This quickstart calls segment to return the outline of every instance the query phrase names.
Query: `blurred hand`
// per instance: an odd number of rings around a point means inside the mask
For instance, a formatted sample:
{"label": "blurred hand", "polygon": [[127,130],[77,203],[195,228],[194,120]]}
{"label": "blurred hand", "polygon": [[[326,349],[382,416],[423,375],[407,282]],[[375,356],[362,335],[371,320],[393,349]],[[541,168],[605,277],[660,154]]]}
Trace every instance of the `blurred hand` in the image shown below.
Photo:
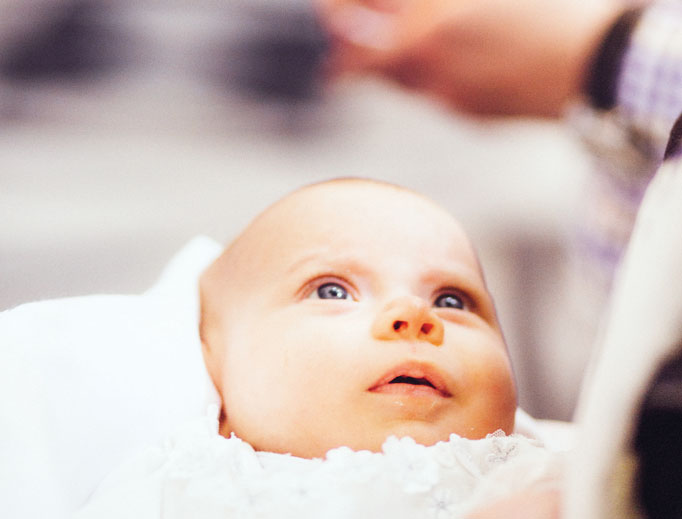
{"label": "blurred hand", "polygon": [[617,0],[316,0],[322,17],[333,36],[334,46],[333,64],[337,73],[371,72],[392,80],[405,87],[439,99],[454,109],[481,115],[559,116],[570,99],[578,95],[592,55],[605,31],[622,9]]}
{"label": "blurred hand", "polygon": [[466,519],[560,519],[560,493],[556,490],[534,490],[532,489],[527,491],[502,500],[480,509],[472,514],[468,515]]}

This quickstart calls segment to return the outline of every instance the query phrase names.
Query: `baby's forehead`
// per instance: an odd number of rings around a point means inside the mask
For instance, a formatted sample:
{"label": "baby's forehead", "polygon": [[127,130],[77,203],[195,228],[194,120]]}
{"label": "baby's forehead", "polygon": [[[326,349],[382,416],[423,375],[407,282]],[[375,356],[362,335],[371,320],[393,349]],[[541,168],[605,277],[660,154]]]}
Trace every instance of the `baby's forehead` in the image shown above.
{"label": "baby's forehead", "polygon": [[251,259],[247,264],[253,266],[255,260],[276,256],[281,262],[298,260],[299,256],[328,251],[336,256],[351,254],[362,260],[364,250],[374,259],[382,253],[389,254],[411,253],[412,249],[420,248],[433,258],[445,261],[449,258],[455,258],[459,261],[468,260],[480,270],[478,258],[469,238],[461,225],[448,212],[428,199],[408,190],[394,186],[360,181],[347,181],[322,184],[301,190],[276,203],[254,220],[238,239],[250,250]]}
{"label": "baby's forehead", "polygon": [[469,237],[459,222],[447,211],[426,197],[401,187],[372,181],[350,179],[323,183],[301,189],[275,203],[260,215],[247,230],[256,239],[269,240],[274,232],[293,231],[292,234],[335,232],[341,234],[347,230],[352,232],[378,230],[388,233],[401,232],[405,235],[412,229],[416,234],[437,231],[451,239],[469,241]]}

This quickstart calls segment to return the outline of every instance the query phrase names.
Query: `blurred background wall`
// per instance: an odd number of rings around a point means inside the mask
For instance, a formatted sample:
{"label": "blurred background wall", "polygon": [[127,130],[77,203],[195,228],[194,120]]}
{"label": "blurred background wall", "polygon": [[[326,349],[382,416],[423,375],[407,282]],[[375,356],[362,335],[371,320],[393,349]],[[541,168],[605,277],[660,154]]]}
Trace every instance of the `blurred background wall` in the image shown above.
{"label": "blurred background wall", "polygon": [[575,135],[560,124],[519,120],[491,123],[469,120],[376,81],[349,79],[330,85],[320,82],[318,66],[325,42],[307,16],[303,0],[232,2],[0,0],[0,310],[33,300],[97,293],[137,293],[150,286],[172,254],[194,235],[204,234],[225,242],[272,201],[303,184],[340,176],[361,176],[391,181],[416,189],[438,201],[464,222],[478,244],[515,364],[522,406],[540,417],[570,419],[601,303],[590,295],[575,260],[574,235],[583,204],[583,186],[590,164]]}

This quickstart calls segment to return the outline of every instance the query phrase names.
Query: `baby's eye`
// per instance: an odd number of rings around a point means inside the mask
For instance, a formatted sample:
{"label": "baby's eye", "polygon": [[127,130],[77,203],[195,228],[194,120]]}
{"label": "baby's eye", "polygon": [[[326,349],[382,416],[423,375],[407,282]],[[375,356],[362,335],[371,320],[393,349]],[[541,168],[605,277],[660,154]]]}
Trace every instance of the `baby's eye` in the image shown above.
{"label": "baby's eye", "polygon": [[337,283],[330,282],[319,286],[313,294],[313,298],[316,294],[318,299],[351,299],[351,296],[348,292],[344,287]]}
{"label": "baby's eye", "polygon": [[445,308],[464,309],[465,305],[462,297],[452,293],[446,293],[441,295],[435,300],[434,305],[436,307]]}

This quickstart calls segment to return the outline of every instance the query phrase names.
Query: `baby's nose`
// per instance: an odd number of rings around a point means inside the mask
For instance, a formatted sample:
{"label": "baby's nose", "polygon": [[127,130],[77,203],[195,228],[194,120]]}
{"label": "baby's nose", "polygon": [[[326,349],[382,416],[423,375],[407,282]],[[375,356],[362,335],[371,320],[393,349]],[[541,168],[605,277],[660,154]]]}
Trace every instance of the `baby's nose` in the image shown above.
{"label": "baby's nose", "polygon": [[381,340],[425,340],[439,347],[443,343],[444,330],[442,321],[433,311],[426,301],[415,296],[403,296],[388,303],[379,313],[372,327],[372,334],[374,338]]}

